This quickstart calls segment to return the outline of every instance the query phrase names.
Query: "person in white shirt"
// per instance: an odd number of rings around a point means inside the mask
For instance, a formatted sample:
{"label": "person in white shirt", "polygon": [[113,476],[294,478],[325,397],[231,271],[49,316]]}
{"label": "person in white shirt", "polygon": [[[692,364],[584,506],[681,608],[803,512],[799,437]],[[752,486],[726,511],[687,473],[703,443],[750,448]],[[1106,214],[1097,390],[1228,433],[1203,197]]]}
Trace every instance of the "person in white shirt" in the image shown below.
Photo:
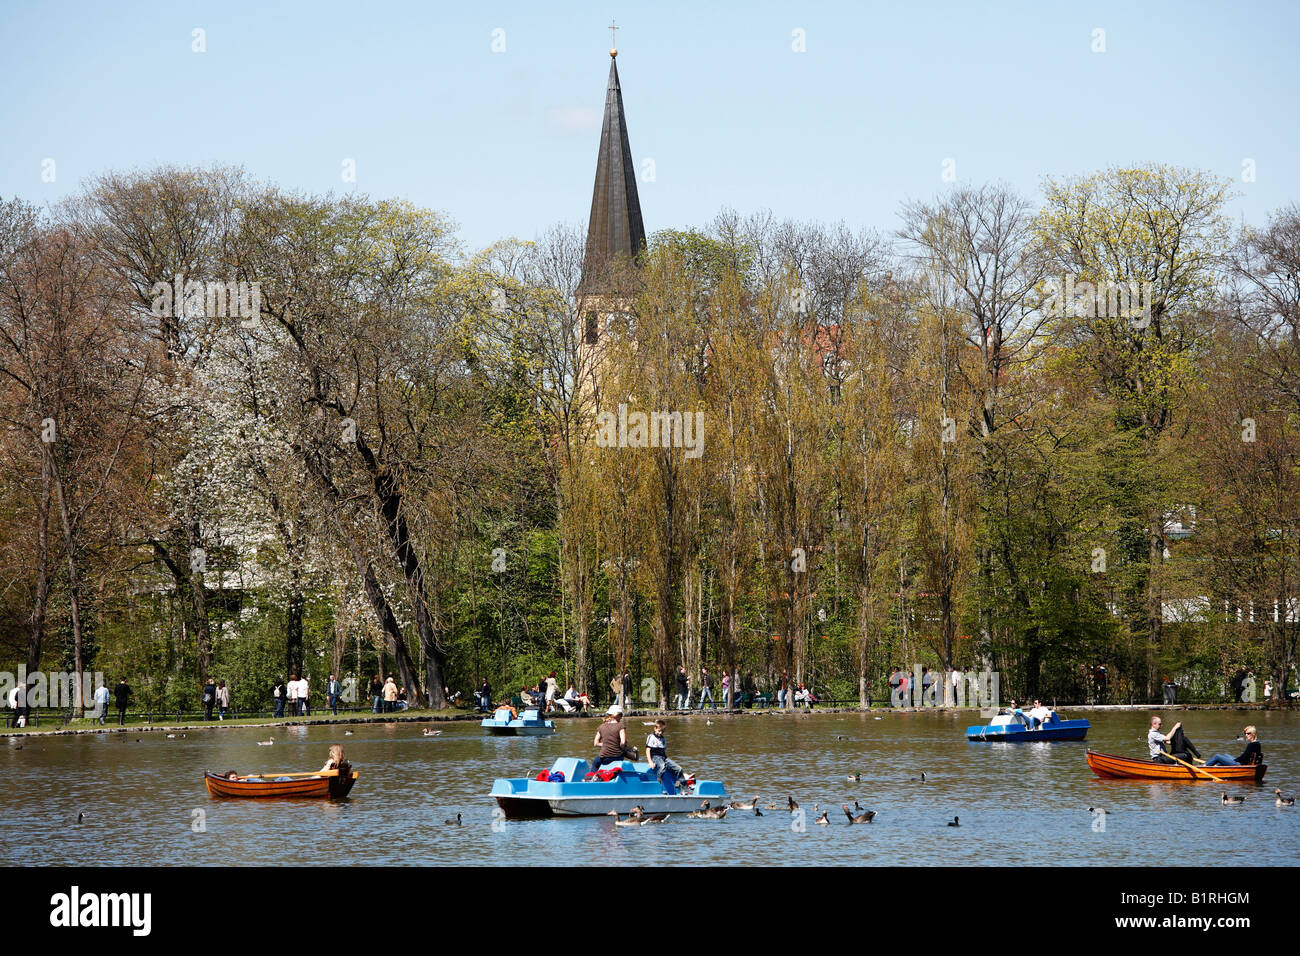
{"label": "person in white shirt", "polygon": [[297,716],[299,712],[298,707],[298,682],[296,674],[291,673],[290,677],[285,689],[288,712],[289,716]]}
{"label": "person in white shirt", "polygon": [[101,725],[105,723],[110,695],[106,686],[101,682],[94,694],[94,702],[96,703],[97,719]]}
{"label": "person in white shirt", "polygon": [[308,680],[305,675],[298,680],[298,695],[300,710],[303,716],[310,716],[309,697],[309,687]]}
{"label": "person in white shirt", "polygon": [[1028,711],[1026,716],[1030,719],[1030,729],[1037,729],[1048,721],[1051,716],[1051,710],[1043,705],[1039,700],[1035,699],[1033,708]]}

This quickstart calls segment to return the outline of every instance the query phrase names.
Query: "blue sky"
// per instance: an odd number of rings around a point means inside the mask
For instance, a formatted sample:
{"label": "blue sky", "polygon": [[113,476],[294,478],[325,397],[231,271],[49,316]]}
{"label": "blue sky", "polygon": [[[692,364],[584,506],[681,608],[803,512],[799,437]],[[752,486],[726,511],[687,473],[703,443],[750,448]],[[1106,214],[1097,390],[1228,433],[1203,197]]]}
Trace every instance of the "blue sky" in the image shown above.
{"label": "blue sky", "polygon": [[[511,235],[532,239],[556,222],[586,224],[607,74],[610,19],[617,19],[620,71],[634,157],[653,160],[654,180],[639,183],[647,230],[706,224],[722,206],[892,231],[900,203],[952,188],[941,180],[944,159],[953,159],[959,184],[1003,180],[1036,198],[1042,176],[1080,174],[1115,164],[1155,161],[1201,168],[1236,180],[1233,216],[1253,223],[1300,197],[1300,5],[1292,2],[870,3],[405,3],[375,2],[3,4],[0,8],[0,197],[57,202],[96,172],[168,164],[241,164],[255,177],[295,189],[403,197],[452,216],[469,248]],[[356,184],[341,181],[343,160],[356,160]],[[192,52],[194,29],[203,29],[206,53]],[[1255,160],[1255,182],[1241,181],[1245,159]],[[41,180],[46,159],[54,159],[54,182]],[[1104,30],[1105,52],[1093,52],[1096,29]],[[504,30],[504,52],[492,51],[496,29]],[[795,30],[803,30],[805,52],[794,52]]]}

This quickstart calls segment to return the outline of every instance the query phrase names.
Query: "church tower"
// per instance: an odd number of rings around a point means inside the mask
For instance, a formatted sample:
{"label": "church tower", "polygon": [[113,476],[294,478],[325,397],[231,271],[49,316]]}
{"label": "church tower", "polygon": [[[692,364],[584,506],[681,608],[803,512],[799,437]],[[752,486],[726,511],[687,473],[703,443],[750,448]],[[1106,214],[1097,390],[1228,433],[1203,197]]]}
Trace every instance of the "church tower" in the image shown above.
{"label": "church tower", "polygon": [[611,61],[581,281],[578,290],[578,306],[582,319],[583,345],[589,347],[598,346],[613,316],[627,311],[633,292],[632,271],[647,244],[637,189],[636,169],[630,148],[617,65],[617,48],[610,48]]}

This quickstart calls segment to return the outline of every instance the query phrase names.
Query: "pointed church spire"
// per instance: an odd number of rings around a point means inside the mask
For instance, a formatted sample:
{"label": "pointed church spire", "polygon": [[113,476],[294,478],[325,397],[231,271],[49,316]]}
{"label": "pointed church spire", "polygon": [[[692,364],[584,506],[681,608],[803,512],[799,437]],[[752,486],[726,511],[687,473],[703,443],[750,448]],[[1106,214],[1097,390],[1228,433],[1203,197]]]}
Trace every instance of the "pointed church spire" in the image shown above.
{"label": "pointed church spire", "polygon": [[584,260],[582,286],[586,292],[610,292],[610,272],[617,260],[634,260],[647,244],[637,190],[635,165],[631,154],[616,61],[617,48],[610,48],[611,62]]}

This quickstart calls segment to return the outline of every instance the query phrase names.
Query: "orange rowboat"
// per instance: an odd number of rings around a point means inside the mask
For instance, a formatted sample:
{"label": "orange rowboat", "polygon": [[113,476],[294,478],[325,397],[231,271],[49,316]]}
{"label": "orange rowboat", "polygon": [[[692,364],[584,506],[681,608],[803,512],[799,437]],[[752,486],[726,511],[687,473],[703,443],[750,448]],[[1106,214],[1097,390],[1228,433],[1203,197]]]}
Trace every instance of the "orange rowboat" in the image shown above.
{"label": "orange rowboat", "polygon": [[358,776],[358,772],[349,769],[341,779],[337,770],[320,773],[293,773],[250,775],[234,778],[209,772],[205,773],[205,784],[210,795],[216,797],[245,798],[323,798],[338,799],[347,796]]}
{"label": "orange rowboat", "polygon": [[1262,781],[1267,768],[1266,764],[1232,766],[1198,767],[1194,770],[1179,764],[1166,764],[1146,759],[1134,758],[1096,752],[1089,749],[1085,752],[1088,765],[1099,777],[1109,779],[1152,780],[1178,782],[1202,781],[1210,783],[1210,777],[1223,782],[1257,783]]}

